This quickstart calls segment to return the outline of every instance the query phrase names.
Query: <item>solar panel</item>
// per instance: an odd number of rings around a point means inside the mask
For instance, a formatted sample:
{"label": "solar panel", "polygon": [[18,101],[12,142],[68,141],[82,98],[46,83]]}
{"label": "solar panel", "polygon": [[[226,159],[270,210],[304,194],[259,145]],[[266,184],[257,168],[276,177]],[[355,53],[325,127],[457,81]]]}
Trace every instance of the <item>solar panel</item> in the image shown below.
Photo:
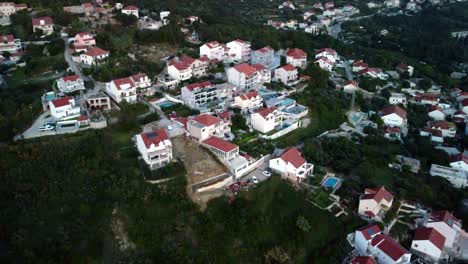
{"label": "solar panel", "polygon": [[368,235],[372,236],[374,233],[375,235],[375,233],[373,229],[368,229],[367,231]]}
{"label": "solar panel", "polygon": [[146,133],[146,137],[150,139],[157,137],[157,133],[155,132],[151,132],[147,134]]}

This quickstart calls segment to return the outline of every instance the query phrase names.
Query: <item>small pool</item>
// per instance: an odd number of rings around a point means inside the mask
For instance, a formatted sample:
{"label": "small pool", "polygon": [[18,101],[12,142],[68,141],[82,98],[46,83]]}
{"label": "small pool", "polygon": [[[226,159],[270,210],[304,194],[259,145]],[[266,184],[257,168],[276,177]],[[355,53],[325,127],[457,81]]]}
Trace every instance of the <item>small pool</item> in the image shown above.
{"label": "small pool", "polygon": [[162,108],[167,108],[173,106],[173,103],[169,102],[163,102],[158,105]]}
{"label": "small pool", "polygon": [[331,176],[327,177],[323,180],[321,185],[324,187],[334,189],[336,189],[340,187],[342,180],[342,179],[336,177],[332,177]]}

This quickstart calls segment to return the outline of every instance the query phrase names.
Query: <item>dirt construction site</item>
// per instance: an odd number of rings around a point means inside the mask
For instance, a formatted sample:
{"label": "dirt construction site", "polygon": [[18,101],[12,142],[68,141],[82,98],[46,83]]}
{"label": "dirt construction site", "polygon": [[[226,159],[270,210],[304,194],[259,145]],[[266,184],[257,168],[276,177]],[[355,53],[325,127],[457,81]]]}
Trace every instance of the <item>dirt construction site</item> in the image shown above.
{"label": "dirt construction site", "polygon": [[192,200],[196,203],[200,205],[203,210],[209,200],[222,194],[222,191],[201,194],[197,192],[195,186],[199,185],[203,185],[204,182],[208,182],[212,179],[216,179],[219,176],[226,175],[227,171],[223,164],[222,164],[205,149],[195,142],[189,140],[182,136],[172,138],[173,152],[174,157],[181,159],[186,167],[187,175],[187,191]]}

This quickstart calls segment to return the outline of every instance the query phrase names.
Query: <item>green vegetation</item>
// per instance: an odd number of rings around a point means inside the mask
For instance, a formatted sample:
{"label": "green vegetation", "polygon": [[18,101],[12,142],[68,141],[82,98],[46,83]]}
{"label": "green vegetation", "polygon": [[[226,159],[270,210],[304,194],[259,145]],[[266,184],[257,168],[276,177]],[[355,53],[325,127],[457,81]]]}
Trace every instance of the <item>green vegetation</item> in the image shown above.
{"label": "green vegetation", "polygon": [[200,114],[200,111],[196,110],[182,104],[173,104],[175,105],[164,107],[161,108],[161,109],[166,115],[171,114],[174,112],[178,114],[176,115],[180,117],[185,117],[192,116]]}

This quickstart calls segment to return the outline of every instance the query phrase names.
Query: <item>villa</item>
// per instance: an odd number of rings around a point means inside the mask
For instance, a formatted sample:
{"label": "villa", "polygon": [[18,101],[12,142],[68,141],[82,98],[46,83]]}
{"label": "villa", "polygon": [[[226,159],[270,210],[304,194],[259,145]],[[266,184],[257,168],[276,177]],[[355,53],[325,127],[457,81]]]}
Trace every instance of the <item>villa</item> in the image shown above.
{"label": "villa", "polygon": [[225,138],[231,133],[230,126],[230,122],[214,116],[207,114],[202,114],[195,117],[189,119],[187,123],[187,135],[200,141],[200,142],[205,140],[213,136],[221,138]]}
{"label": "villa", "polygon": [[66,96],[68,97],[64,97],[52,100],[49,103],[49,107],[51,114],[55,119],[59,120],[66,119],[70,119],[78,117],[81,113],[81,109],[79,105],[76,105],[75,99],[71,96]]}
{"label": "villa", "polygon": [[381,220],[385,212],[391,208],[393,201],[394,196],[383,187],[378,188],[366,188],[363,195],[361,195],[359,202],[358,214],[366,219]]}
{"label": "villa", "polygon": [[66,76],[59,79],[56,82],[57,87],[59,91],[66,94],[81,90],[85,90],[84,81],[77,75],[72,75],[70,76]]}
{"label": "villa", "polygon": [[306,178],[312,174],[313,170],[313,164],[309,163],[303,158],[301,153],[295,147],[291,147],[278,157],[270,160],[269,163],[269,168],[274,171],[278,173],[283,177],[295,183],[300,183],[306,180]]}
{"label": "villa", "polygon": [[142,133],[136,136],[136,142],[137,148],[141,156],[147,165],[152,169],[156,169],[164,166],[170,163],[173,157],[172,150],[172,144],[169,138],[164,129],[161,129]]}

